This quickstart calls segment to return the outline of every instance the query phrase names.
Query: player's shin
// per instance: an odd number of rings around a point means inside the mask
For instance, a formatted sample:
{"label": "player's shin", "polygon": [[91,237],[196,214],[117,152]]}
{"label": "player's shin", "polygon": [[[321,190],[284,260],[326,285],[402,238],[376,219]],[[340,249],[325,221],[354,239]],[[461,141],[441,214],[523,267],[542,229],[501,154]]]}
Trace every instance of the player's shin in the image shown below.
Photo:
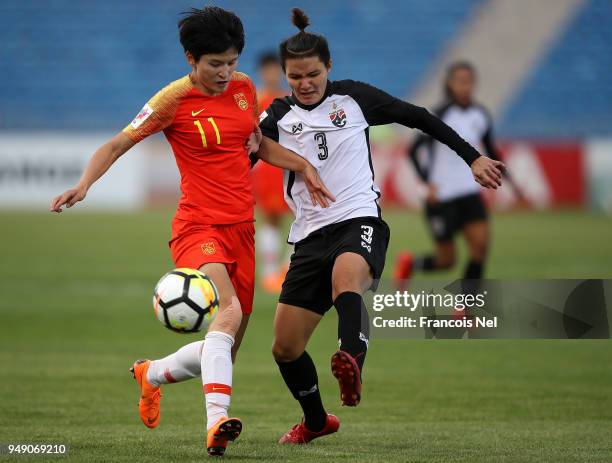
{"label": "player's shin", "polygon": [[201,365],[203,388],[205,395],[207,418],[207,429],[209,429],[222,417],[227,417],[231,398],[233,365],[232,363],[231,350],[234,343],[234,338],[226,333],[218,331],[209,331],[205,338],[201,359]]}
{"label": "player's shin", "polygon": [[201,354],[204,341],[197,341],[184,346],[174,353],[167,356],[161,359],[151,361],[147,374],[147,380],[151,385],[156,387],[164,384],[180,382],[199,376],[201,373]]}
{"label": "player's shin", "polygon": [[346,291],[337,296],[334,302],[338,315],[338,331],[339,349],[351,355],[354,359],[361,371],[364,363],[369,341],[369,317],[362,296],[355,292]]}
{"label": "player's shin", "polygon": [[304,414],[304,423],[307,429],[314,432],[318,432],[322,430],[325,425],[327,418],[327,414],[323,406],[319,390],[317,372],[314,364],[308,353],[305,350],[302,355],[293,361],[285,362],[277,360],[278,367],[285,382],[295,399],[299,402]]}

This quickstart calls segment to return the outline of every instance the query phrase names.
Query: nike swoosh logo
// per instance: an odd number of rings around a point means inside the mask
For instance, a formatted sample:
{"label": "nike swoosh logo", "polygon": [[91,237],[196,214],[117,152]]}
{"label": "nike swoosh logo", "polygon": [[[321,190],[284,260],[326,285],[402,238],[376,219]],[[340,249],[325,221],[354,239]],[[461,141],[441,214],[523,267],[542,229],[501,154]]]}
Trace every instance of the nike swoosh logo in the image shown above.
{"label": "nike swoosh logo", "polygon": [[201,110],[196,112],[197,111],[192,111],[191,113],[193,117],[197,116],[199,114],[203,111],[204,111],[204,108],[202,109]]}
{"label": "nike swoosh logo", "polygon": [[159,411],[158,414],[153,418],[147,418],[149,424],[152,424],[158,419],[159,415]]}

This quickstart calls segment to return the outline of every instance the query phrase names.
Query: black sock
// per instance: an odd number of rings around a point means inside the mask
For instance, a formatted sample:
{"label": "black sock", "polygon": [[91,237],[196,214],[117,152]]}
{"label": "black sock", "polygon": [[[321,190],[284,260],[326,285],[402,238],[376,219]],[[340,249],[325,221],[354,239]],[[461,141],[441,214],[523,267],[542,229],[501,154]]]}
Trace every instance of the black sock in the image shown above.
{"label": "black sock", "polygon": [[468,263],[464,272],[464,278],[461,283],[463,293],[467,295],[471,295],[476,296],[480,291],[481,283],[480,279],[482,278],[483,272],[483,263],[470,260]]}
{"label": "black sock", "polygon": [[355,359],[361,372],[363,366],[368,346],[369,334],[369,317],[362,296],[358,293],[346,291],[336,297],[334,304],[338,313],[338,328],[339,348],[348,353]]}
{"label": "black sock", "polygon": [[303,410],[305,425],[310,431],[317,432],[323,429],[327,418],[327,414],[323,406],[318,386],[318,379],[315,366],[311,358],[305,350],[302,355],[295,360],[288,362],[277,362],[282,376],[287,386],[290,390],[296,400],[298,400]]}
{"label": "black sock", "polygon": [[478,262],[470,260],[467,265],[465,269],[464,276],[465,279],[481,279],[483,274],[484,266],[482,262]]}
{"label": "black sock", "polygon": [[430,272],[436,270],[435,257],[431,255],[424,256],[415,257],[413,265],[414,271],[419,272]]}

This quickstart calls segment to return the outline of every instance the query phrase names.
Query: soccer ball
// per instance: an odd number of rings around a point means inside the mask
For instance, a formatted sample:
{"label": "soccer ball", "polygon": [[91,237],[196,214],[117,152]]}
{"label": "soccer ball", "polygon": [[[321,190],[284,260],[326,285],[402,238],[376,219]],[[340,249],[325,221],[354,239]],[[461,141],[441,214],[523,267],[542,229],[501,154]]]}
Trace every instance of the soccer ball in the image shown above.
{"label": "soccer ball", "polygon": [[211,279],[206,275],[198,270],[187,268],[179,268],[165,274],[159,281],[154,289],[153,304],[156,317],[165,327],[175,332],[186,333],[197,332],[208,327],[215,317],[219,309],[219,298],[217,290]]}

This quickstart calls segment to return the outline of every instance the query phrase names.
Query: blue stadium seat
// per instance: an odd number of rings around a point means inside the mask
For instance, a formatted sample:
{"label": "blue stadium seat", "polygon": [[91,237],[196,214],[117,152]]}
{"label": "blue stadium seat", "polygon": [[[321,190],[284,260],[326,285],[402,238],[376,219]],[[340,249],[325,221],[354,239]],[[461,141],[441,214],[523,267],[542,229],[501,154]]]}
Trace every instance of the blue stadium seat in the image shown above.
{"label": "blue stadium seat", "polygon": [[[0,74],[3,80],[0,89],[0,129],[116,130],[128,123],[152,94],[164,85],[188,72],[178,40],[177,22],[178,13],[202,2],[153,0],[107,1],[34,0],[27,2],[9,0],[0,2]],[[324,33],[330,41],[334,63],[332,79],[350,78],[368,81],[398,96],[405,96],[414,86],[433,60],[482,0],[404,0],[373,0],[354,2],[330,2],[326,0],[311,0],[306,8],[313,24],[311,31]],[[233,10],[243,19],[247,34],[247,44],[239,68],[252,75],[256,57],[296,31],[289,21],[291,1],[280,7],[277,1],[221,0],[218,5]]]}
{"label": "blue stadium seat", "polygon": [[612,134],[612,0],[589,0],[559,39],[558,43],[553,44],[547,56],[534,70],[524,87],[502,118],[498,131],[503,137],[546,138],[558,139],[562,137],[574,139]]}

